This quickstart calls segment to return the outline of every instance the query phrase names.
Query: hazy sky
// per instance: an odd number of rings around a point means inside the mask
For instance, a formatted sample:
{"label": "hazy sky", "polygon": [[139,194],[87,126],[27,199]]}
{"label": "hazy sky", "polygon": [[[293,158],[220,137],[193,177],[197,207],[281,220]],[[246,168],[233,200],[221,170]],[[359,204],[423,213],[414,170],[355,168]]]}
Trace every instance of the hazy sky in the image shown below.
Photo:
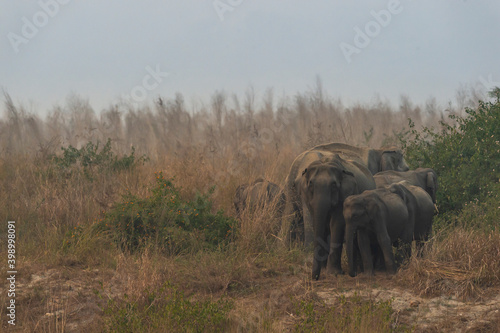
{"label": "hazy sky", "polygon": [[87,98],[97,111],[125,97],[141,103],[162,96],[170,98],[180,91],[189,100],[201,99],[206,102],[215,90],[242,95],[251,84],[259,99],[267,88],[273,87],[276,96],[291,95],[311,89],[318,74],[328,94],[349,104],[356,101],[369,102],[377,95],[397,105],[400,94],[407,94],[414,102],[422,103],[432,95],[443,105],[453,99],[460,84],[482,85],[500,85],[500,1],[470,0],[369,1],[281,0],[162,0],[56,0],[22,1],[0,0],[0,87],[6,90],[16,102],[34,105],[34,110],[43,113],[56,104],[64,104],[67,96],[73,92]]}

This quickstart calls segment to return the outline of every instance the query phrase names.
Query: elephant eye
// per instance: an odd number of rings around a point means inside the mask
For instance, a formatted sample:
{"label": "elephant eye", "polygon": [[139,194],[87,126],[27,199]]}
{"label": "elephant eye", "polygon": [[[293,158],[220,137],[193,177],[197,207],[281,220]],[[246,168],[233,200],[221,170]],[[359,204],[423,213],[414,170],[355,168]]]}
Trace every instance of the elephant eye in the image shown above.
{"label": "elephant eye", "polygon": [[309,190],[311,190],[312,192],[313,188],[313,184],[312,180],[309,180],[307,185]]}

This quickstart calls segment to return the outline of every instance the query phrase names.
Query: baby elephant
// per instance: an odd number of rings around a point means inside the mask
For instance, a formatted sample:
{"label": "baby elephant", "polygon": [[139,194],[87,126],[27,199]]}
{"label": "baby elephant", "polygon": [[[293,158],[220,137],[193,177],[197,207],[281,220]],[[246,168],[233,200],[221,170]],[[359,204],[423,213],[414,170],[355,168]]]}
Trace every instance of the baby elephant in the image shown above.
{"label": "baby elephant", "polygon": [[411,245],[414,229],[413,221],[409,215],[406,203],[398,194],[392,193],[387,187],[373,190],[367,190],[360,194],[348,197],[344,202],[343,214],[346,224],[346,232],[347,254],[349,266],[349,275],[354,277],[356,273],[355,257],[357,257],[357,250],[354,245],[354,237],[357,237],[359,250],[361,255],[364,270],[368,275],[373,275],[373,262],[371,248],[378,244],[382,252],[386,269],[393,274],[397,271],[392,246],[396,245],[404,258],[409,257],[411,253]]}
{"label": "baby elephant", "polygon": [[245,184],[238,186],[235,193],[234,204],[238,218],[239,218],[244,210],[248,208],[254,211],[257,209],[262,209],[264,205],[273,203],[276,205],[275,210],[277,219],[281,217],[283,213],[285,204],[285,194],[279,186],[262,178],[258,178],[253,182],[249,184]]}
{"label": "baby elephant", "polygon": [[407,207],[410,219],[413,220],[414,228],[413,237],[416,242],[417,255],[421,255],[423,245],[428,239],[431,233],[434,213],[434,205],[430,195],[420,187],[411,185],[408,181],[402,181],[385,187],[390,191],[400,196],[404,200]]}

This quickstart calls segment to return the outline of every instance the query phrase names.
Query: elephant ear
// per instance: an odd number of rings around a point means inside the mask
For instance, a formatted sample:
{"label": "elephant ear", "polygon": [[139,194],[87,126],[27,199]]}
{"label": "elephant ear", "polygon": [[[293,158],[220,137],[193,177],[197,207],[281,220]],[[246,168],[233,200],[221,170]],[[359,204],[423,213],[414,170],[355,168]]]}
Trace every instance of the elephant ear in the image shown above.
{"label": "elephant ear", "polygon": [[298,184],[297,182],[298,188],[298,190],[303,192],[303,193],[307,192],[308,187],[309,183],[309,180],[314,172],[315,168],[313,167],[308,167],[302,172],[301,177],[299,177],[297,178]]}
{"label": "elephant ear", "polygon": [[248,186],[249,185],[239,185],[236,190],[235,196],[238,201],[243,199],[243,195],[245,190]]}
{"label": "elephant ear", "polygon": [[348,197],[352,195],[360,193],[359,192],[357,182],[355,177],[354,174],[346,170],[342,170],[341,192],[341,200],[343,201]]}
{"label": "elephant ear", "polygon": [[427,175],[426,183],[426,187],[430,190],[431,193],[430,194],[434,202],[435,200],[435,199],[437,188],[436,190],[437,184],[437,180],[433,172],[428,172]]}
{"label": "elephant ear", "polygon": [[433,173],[432,172],[428,172],[427,175],[426,184],[428,188],[431,188],[435,190],[435,178]]}
{"label": "elephant ear", "polygon": [[400,184],[392,184],[390,187],[390,191],[395,194],[399,196],[405,202],[407,202],[407,199],[406,194],[404,190],[404,186]]}
{"label": "elephant ear", "polygon": [[242,209],[244,207],[246,202],[245,191],[248,186],[249,185],[239,185],[236,190],[235,195],[234,201],[233,201],[237,214],[239,214],[241,208]]}

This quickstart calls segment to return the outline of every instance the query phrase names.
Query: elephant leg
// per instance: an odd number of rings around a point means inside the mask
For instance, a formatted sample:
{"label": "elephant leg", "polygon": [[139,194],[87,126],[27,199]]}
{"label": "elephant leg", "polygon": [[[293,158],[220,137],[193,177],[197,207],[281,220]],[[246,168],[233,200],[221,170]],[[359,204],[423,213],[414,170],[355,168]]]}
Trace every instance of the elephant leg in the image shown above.
{"label": "elephant leg", "polygon": [[368,275],[373,275],[374,268],[373,267],[373,263],[372,254],[369,235],[366,230],[358,230],[357,234],[358,238],[358,245],[362,260],[363,266],[363,271]]}
{"label": "elephant leg", "polygon": [[377,235],[377,239],[380,245],[384,258],[385,265],[388,272],[392,273],[396,273],[396,267],[393,250],[392,249],[392,243],[389,236],[386,231],[383,233],[378,233]]}
{"label": "elephant leg", "polygon": [[396,262],[398,266],[411,257],[411,242],[407,240],[403,240],[399,239],[397,242],[396,249],[397,247],[397,253]]}
{"label": "elephant leg", "polygon": [[382,250],[380,246],[377,242],[371,244],[372,258],[373,265],[375,271],[385,271],[386,269]]}
{"label": "elephant leg", "polygon": [[417,257],[422,257],[423,244],[421,240],[415,240],[415,244],[416,252]]}
{"label": "elephant leg", "polygon": [[402,242],[403,252],[403,260],[405,261],[411,258],[412,252],[412,244],[413,236],[411,232],[409,235],[407,235],[405,239],[404,238]]}
{"label": "elephant leg", "polygon": [[313,263],[312,278],[318,280],[322,268],[323,268],[327,265],[329,244],[329,237],[327,234],[327,226],[322,227],[318,226],[315,230],[314,249]]}
{"label": "elephant leg", "polygon": [[344,218],[341,212],[333,212],[330,222],[330,249],[328,259],[327,267],[327,271],[336,275],[339,274],[344,274],[344,273],[341,267],[341,257],[343,244],[345,233],[345,223]]}
{"label": "elephant leg", "polygon": [[423,256],[424,246],[425,244],[428,240],[428,235],[424,235],[417,238],[416,238],[415,242],[416,248],[416,252],[418,257],[422,257]]}

